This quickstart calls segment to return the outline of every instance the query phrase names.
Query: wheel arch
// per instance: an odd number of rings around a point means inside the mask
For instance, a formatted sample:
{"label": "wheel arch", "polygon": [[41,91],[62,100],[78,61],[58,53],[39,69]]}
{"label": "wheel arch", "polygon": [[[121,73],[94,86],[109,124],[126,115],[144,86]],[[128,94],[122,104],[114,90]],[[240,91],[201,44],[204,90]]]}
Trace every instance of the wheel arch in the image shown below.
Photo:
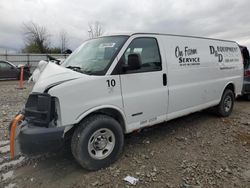
{"label": "wheel arch", "polygon": [[[233,109],[234,104],[234,100],[236,96],[235,91],[235,86],[234,84],[230,82],[231,83],[229,83],[225,86],[223,91],[222,92],[220,102],[216,107],[215,105],[215,113],[220,117],[228,117],[231,113]],[[230,105],[230,108],[228,107],[229,106],[225,107],[226,102],[225,104],[225,99],[224,95],[228,89],[232,91],[231,95],[232,95],[233,98]],[[228,110],[224,109],[226,108],[229,108]]]}
{"label": "wheel arch", "polygon": [[222,98],[224,92],[225,92],[226,89],[229,89],[233,91],[234,95],[234,97],[236,97],[235,88],[235,86],[233,82],[228,82],[230,83],[227,83],[223,90],[222,94],[221,95]]}
{"label": "wheel arch", "polygon": [[104,105],[102,106],[95,107],[91,109],[90,109],[83,113],[79,115],[77,119],[75,124],[68,130],[65,133],[65,137],[69,137],[73,134],[74,130],[79,124],[81,122],[86,118],[92,115],[98,114],[102,114],[107,115],[117,120],[120,124],[122,128],[124,134],[127,130],[126,127],[125,116],[122,110],[119,108],[115,106],[111,105]]}

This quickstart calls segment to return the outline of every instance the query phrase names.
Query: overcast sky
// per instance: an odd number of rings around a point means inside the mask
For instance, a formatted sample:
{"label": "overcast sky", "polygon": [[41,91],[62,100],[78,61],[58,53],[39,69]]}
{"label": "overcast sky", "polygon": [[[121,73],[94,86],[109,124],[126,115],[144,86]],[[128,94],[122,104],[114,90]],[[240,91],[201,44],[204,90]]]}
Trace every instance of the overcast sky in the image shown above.
{"label": "overcast sky", "polygon": [[101,22],[106,33],[125,31],[160,32],[165,33],[191,35],[233,40],[250,48],[250,0],[160,0],[62,0],[1,0],[0,5],[0,47],[6,47],[15,49],[19,49],[24,46],[23,33],[24,33],[23,24],[32,21],[42,26],[45,26],[51,35],[51,44],[55,46],[59,45],[59,34],[61,30],[65,30],[68,34],[70,42],[69,47],[74,49],[88,38],[88,23],[96,21]]}

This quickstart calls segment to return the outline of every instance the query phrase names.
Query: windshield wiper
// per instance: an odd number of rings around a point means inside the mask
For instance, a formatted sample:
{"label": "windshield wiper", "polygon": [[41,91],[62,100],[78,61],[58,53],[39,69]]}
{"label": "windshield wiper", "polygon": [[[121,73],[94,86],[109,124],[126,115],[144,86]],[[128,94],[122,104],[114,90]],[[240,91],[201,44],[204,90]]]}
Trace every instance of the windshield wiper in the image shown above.
{"label": "windshield wiper", "polygon": [[65,68],[74,69],[72,70],[77,69],[81,69],[81,67],[77,66],[68,66]]}
{"label": "windshield wiper", "polygon": [[83,70],[82,69],[82,73],[89,75],[91,75],[95,73],[93,71]]}
{"label": "windshield wiper", "polygon": [[68,68],[74,71],[82,73],[84,72],[82,70],[81,67],[77,66],[68,66],[65,68]]}
{"label": "windshield wiper", "polygon": [[68,66],[65,68],[68,68],[74,70],[74,71],[86,74],[90,75],[94,73],[91,71],[83,70],[81,67],[77,66]]}

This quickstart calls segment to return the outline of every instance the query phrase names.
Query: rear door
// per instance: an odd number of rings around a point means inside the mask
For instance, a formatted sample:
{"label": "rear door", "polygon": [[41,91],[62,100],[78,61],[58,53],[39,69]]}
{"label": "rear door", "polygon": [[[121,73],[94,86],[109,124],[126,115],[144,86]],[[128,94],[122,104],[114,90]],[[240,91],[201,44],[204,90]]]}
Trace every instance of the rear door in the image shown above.
{"label": "rear door", "polygon": [[141,58],[142,64],[141,68],[138,70],[128,71],[121,73],[120,77],[121,81],[121,87],[124,106],[127,121],[127,125],[130,125],[129,129],[132,130],[166,120],[168,96],[166,81],[166,66],[162,58],[159,47],[158,40],[156,37],[137,37],[132,40],[120,60],[119,63],[127,64],[128,56],[130,54],[135,53],[139,54]]}

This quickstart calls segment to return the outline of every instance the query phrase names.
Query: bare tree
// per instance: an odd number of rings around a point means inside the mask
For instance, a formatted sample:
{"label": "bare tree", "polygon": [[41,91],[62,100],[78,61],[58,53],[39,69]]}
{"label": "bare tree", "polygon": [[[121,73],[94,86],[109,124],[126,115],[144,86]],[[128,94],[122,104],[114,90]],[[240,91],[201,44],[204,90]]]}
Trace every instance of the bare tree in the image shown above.
{"label": "bare tree", "polygon": [[24,51],[34,53],[45,53],[48,51],[50,42],[50,36],[47,30],[44,26],[41,26],[33,22],[23,23],[25,32],[24,34],[25,40],[25,47]]}
{"label": "bare tree", "polygon": [[60,33],[60,37],[61,49],[61,53],[63,53],[67,48],[69,42],[68,37],[68,35],[66,31],[64,30],[63,29]]}
{"label": "bare tree", "polygon": [[88,24],[88,28],[89,38],[95,38],[102,35],[104,31],[103,27],[101,23],[97,21],[93,22],[95,23],[90,23]]}

